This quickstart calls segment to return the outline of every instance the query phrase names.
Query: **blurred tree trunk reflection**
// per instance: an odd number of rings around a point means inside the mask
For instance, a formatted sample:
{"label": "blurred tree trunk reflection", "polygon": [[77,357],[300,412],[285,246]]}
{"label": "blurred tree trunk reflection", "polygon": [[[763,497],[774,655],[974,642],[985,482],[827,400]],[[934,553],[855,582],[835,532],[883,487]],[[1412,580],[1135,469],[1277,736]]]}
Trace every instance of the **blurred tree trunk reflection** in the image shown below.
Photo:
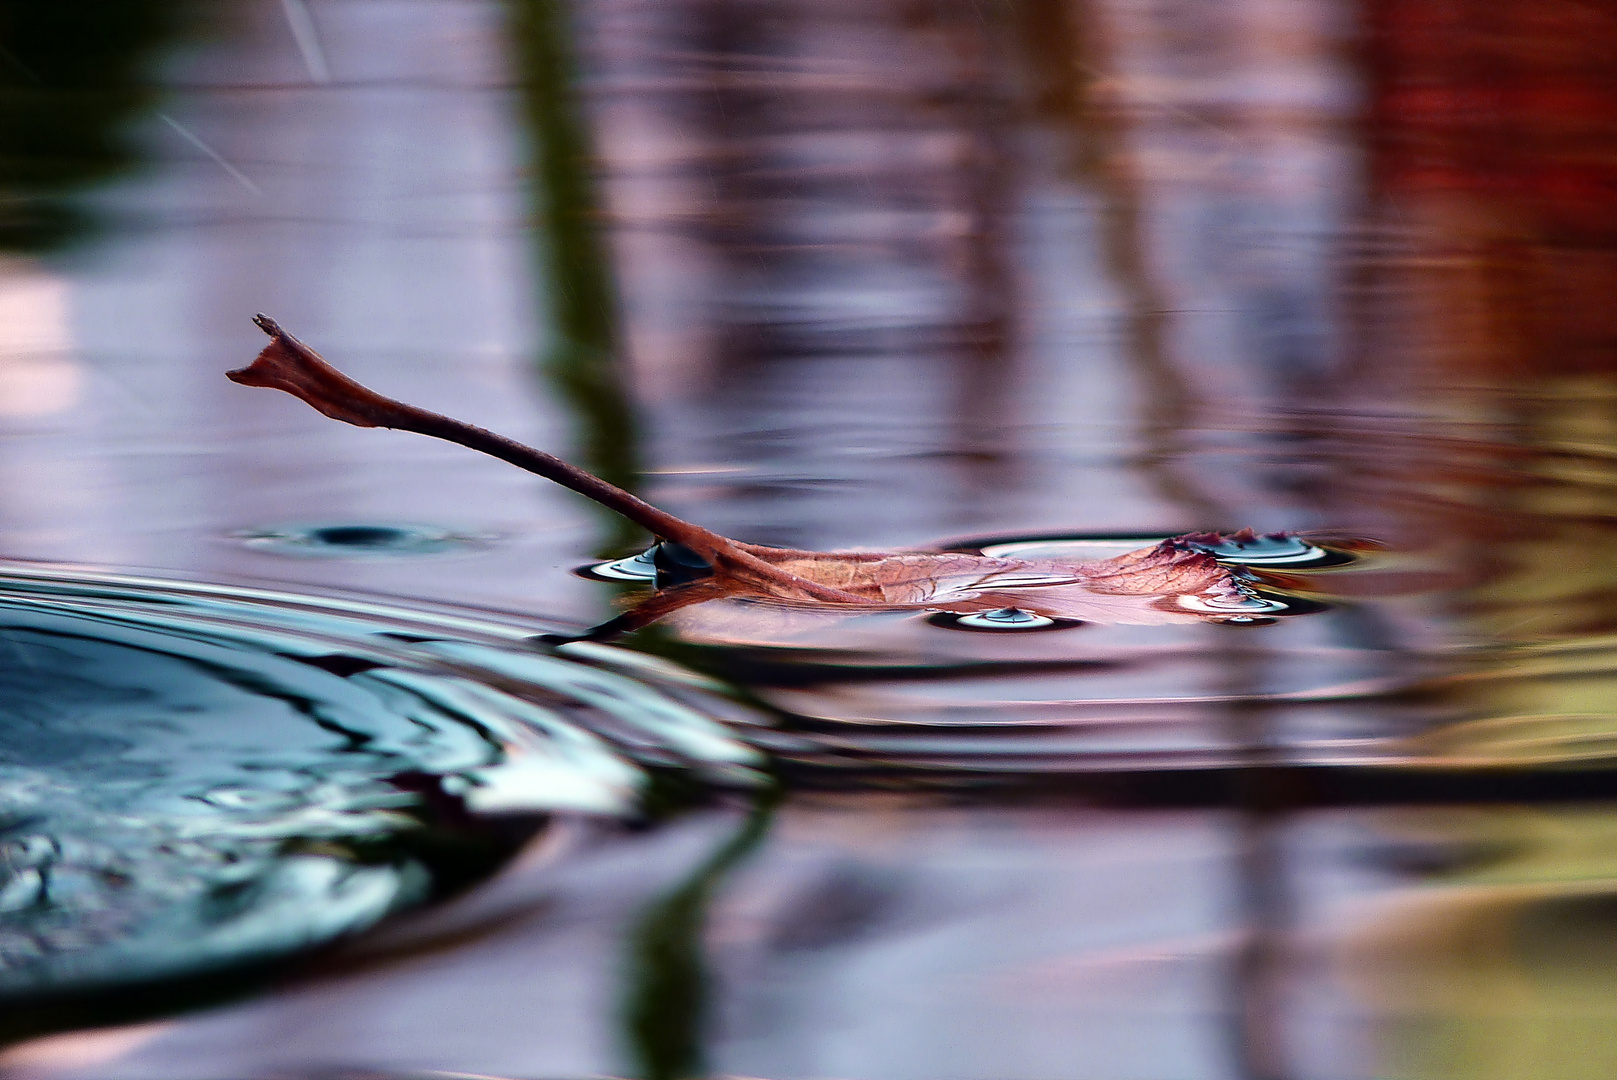
{"label": "blurred tree trunk reflection", "polygon": [[1072,132],[1073,169],[1080,181],[1099,195],[1098,222],[1101,260],[1122,297],[1125,342],[1131,372],[1144,388],[1141,433],[1148,448],[1141,459],[1170,500],[1193,511],[1201,522],[1216,523],[1235,520],[1213,491],[1185,477],[1174,465],[1189,451],[1188,439],[1196,421],[1186,374],[1172,362],[1165,336],[1172,303],[1152,261],[1146,229],[1146,190],[1128,140],[1126,101],[1107,90],[1107,72],[1119,71],[1103,5],[1092,0],[1043,0],[1024,6],[1024,43],[1038,86],[1037,104],[1042,112]]}
{"label": "blurred tree trunk reflection", "polygon": [[1004,61],[1011,26],[1001,13],[958,3],[908,3],[598,0],[586,6],[594,108],[601,120],[618,259],[625,276],[630,358],[638,389],[683,459],[747,462],[748,498],[772,498],[772,519],[734,526],[754,540],[817,544],[825,524],[872,518],[872,506],[848,505],[860,467],[848,443],[914,442],[929,480],[879,498],[884,513],[920,517],[934,533],[951,517],[972,520],[974,502],[1001,485],[1010,457],[1017,304],[1010,231],[1015,193],[1015,68]]}
{"label": "blurred tree trunk reflection", "polygon": [[[512,39],[533,150],[534,196],[554,340],[542,367],[580,422],[583,464],[593,473],[626,490],[636,490],[639,479],[636,426],[621,355],[622,338],[612,270],[601,230],[595,153],[583,105],[570,5],[564,0],[509,0]],[[615,555],[645,539],[638,528],[609,513],[608,538],[600,553]]]}

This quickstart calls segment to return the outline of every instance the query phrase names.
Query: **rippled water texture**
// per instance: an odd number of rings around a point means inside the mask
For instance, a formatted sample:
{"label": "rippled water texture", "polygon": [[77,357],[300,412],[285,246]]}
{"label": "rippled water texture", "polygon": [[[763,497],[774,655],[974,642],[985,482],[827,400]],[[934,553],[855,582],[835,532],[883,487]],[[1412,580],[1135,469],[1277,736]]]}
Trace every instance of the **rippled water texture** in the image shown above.
{"label": "rippled water texture", "polygon": [[[1023,0],[1015,4],[881,0],[119,0],[0,1],[0,985],[8,1010],[0,1074],[33,1080],[421,1075],[1093,1080],[1608,1077],[1617,1065],[1617,305],[1617,13],[1585,0]],[[366,384],[556,452],[686,518],[743,541],[785,547],[1104,557],[1165,536],[1246,528],[1302,536],[1223,551],[1283,613],[1155,626],[918,611],[828,613],[728,601],[692,606],[619,642],[558,644],[642,595],[646,536],[537,477],[420,436],[340,426],[291,400],[223,380],[262,346],[253,312],[266,311]]]}
{"label": "rippled water texture", "polygon": [[[722,786],[757,786],[763,759],[710,718],[746,715],[707,694],[700,713],[676,697],[698,695],[697,680],[597,645],[574,647],[581,657],[546,654],[511,624],[381,605],[37,567],[0,573],[0,696],[7,727],[0,763],[0,991],[13,1027],[40,1002],[138,1003],[129,991],[153,980],[166,984],[308,948],[369,926],[390,912],[454,891],[486,872],[555,813],[638,816],[649,778],[634,762],[681,767]],[[675,698],[654,684],[675,674]]]}

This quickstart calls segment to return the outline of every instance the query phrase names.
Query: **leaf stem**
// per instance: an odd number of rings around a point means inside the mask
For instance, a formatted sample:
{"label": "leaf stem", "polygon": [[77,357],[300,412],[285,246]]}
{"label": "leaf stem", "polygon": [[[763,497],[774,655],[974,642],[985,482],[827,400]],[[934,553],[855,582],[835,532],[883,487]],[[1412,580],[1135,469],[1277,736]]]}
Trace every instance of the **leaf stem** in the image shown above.
{"label": "leaf stem", "polygon": [[719,569],[727,569],[738,576],[773,585],[803,597],[841,603],[869,603],[858,595],[815,583],[775,567],[732,540],[670,514],[564,460],[482,428],[380,395],[341,373],[268,316],[259,313],[253,320],[273,340],[249,366],[227,372],[227,377],[239,384],[277,389],[294,395],[329,417],[360,427],[382,427],[404,430],[452,442],[495,457],[560,484],[624,516],[655,535],[686,546]]}

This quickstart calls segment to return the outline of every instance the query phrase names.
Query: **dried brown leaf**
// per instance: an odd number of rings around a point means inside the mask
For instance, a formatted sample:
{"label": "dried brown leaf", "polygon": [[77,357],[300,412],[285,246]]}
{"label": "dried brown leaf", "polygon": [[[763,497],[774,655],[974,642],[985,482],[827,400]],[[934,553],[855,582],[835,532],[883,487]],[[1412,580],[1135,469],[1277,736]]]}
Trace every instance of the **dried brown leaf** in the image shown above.
{"label": "dried brown leaf", "polygon": [[600,630],[621,631],[644,625],[682,607],[720,598],[764,600],[836,610],[907,609],[964,613],[1014,607],[1056,619],[1149,624],[1216,619],[1234,613],[1245,596],[1232,572],[1200,548],[1218,540],[1212,533],[1183,537],[1108,559],[1089,562],[1002,558],[966,553],[826,553],[768,548],[737,542],[677,518],[563,460],[468,424],[381,396],[338,372],[308,347],[261,314],[254,320],[273,340],[248,367],[227,373],[236,383],[284,390],[333,418],[360,427],[393,427],[459,443],[546,477],[620,513],[663,538],[689,549],[713,570],[711,576],[657,592]]}

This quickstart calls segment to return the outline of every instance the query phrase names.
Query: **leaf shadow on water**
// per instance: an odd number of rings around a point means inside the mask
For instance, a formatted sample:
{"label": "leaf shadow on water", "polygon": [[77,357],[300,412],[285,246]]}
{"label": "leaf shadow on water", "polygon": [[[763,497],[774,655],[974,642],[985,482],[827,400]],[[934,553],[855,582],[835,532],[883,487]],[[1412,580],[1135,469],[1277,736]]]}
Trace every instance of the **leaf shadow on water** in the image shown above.
{"label": "leaf shadow on water", "polygon": [[644,1080],[677,1080],[705,1075],[704,1035],[709,1013],[708,975],[703,955],[702,937],[710,902],[726,875],[756,850],[766,836],[782,797],[778,788],[759,793],[744,823],[681,884],[657,900],[642,916],[629,935],[628,989],[623,1004],[624,1034]]}

